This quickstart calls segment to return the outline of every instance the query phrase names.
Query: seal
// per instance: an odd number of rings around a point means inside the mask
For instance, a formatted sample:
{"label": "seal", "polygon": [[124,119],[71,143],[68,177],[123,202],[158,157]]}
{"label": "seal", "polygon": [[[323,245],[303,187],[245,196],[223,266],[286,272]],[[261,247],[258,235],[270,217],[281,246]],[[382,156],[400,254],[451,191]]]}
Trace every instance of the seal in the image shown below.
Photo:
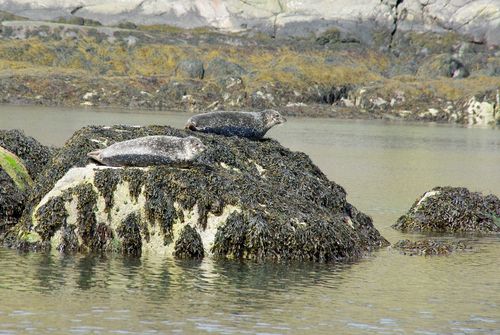
{"label": "seal", "polygon": [[93,151],[87,154],[91,159],[103,165],[112,166],[135,166],[142,167],[154,165],[158,165],[190,163],[207,148],[198,138],[191,136],[184,138],[169,136],[147,136],[130,140],[115,143],[106,148]]}
{"label": "seal", "polygon": [[274,126],[286,122],[286,119],[282,117],[278,111],[272,110],[263,110],[265,111],[255,112],[229,111],[225,112],[212,112],[195,115],[188,120],[185,126],[186,129],[208,133],[212,133],[227,136],[235,136],[244,137],[252,139],[261,139],[266,133],[270,129]]}

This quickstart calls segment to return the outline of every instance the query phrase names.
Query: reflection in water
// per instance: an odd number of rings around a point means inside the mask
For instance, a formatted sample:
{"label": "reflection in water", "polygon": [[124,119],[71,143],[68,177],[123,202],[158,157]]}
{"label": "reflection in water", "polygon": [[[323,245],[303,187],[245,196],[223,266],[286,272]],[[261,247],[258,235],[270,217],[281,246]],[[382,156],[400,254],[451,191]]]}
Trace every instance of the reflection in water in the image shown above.
{"label": "reflection in water", "polygon": [[[135,334],[207,333],[324,334],[500,334],[500,266],[500,236],[474,238],[472,252],[432,258],[404,256],[393,250],[381,250],[354,264],[285,264],[226,261],[179,261],[147,254],[137,258],[114,255],[61,255],[57,253],[22,253],[0,248],[0,334],[102,334],[106,333]],[[473,190],[500,194],[499,154],[500,140],[497,129],[469,129],[447,126],[398,125],[376,122],[300,119],[291,118],[286,125],[272,129],[269,134],[291,149],[306,152],[330,178],[348,189],[350,202],[373,217],[376,226],[392,243],[402,238],[422,238],[417,234],[402,234],[389,228],[420,194],[437,185],[467,186]],[[0,127],[5,128],[20,128],[47,144],[60,145],[77,129],[86,124],[169,124],[180,128],[190,114],[157,113],[135,114],[104,110],[60,110],[40,108],[1,106],[0,111]]]}

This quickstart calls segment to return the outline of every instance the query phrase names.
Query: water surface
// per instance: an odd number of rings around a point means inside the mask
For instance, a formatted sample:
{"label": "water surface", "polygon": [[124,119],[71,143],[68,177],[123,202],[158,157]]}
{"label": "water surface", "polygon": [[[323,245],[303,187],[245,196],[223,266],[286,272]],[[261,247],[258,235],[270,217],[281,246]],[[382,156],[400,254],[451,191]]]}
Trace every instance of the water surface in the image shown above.
{"label": "water surface", "polygon": [[[173,333],[264,334],[500,334],[500,236],[473,238],[473,252],[430,258],[405,256],[389,249],[381,250],[354,264],[257,264],[249,262],[182,262],[147,254],[139,259],[119,256],[64,256],[57,254],[20,254],[12,250],[0,249],[0,334],[169,334]],[[350,202],[373,217],[376,227],[392,242],[405,238],[423,238],[419,235],[405,235],[391,229],[390,225],[425,191],[437,185],[466,186],[472,190],[500,194],[500,130],[468,128],[446,125],[396,124],[377,121],[343,121],[328,119],[289,119],[288,123],[270,131],[269,135],[291,149],[306,152],[328,177],[346,188]],[[132,111],[0,106],[0,129],[21,128],[45,144],[60,145],[77,129],[88,124],[131,124],[135,125],[164,124],[181,127],[190,113],[136,113]]]}

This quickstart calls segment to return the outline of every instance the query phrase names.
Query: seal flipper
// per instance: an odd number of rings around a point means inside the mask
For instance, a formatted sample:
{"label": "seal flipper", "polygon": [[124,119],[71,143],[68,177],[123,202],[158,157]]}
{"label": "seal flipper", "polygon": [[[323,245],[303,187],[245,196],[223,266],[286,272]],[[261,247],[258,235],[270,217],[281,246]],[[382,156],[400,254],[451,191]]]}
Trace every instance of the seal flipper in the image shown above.
{"label": "seal flipper", "polygon": [[88,157],[94,162],[96,162],[102,165],[107,165],[102,161],[102,157],[101,155],[102,151],[103,150],[99,149],[88,153],[87,156]]}

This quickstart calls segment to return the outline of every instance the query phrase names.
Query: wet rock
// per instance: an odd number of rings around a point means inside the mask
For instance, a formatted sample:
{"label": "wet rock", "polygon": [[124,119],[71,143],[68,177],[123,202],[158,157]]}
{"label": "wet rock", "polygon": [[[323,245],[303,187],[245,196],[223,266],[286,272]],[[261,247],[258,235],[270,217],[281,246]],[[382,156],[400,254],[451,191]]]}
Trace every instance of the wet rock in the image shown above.
{"label": "wet rock", "polygon": [[225,60],[221,58],[215,58],[209,62],[205,73],[206,77],[211,78],[239,77],[240,77],[248,72],[242,67],[238,64]]}
{"label": "wet rock", "polygon": [[10,151],[23,160],[24,163],[31,177],[35,179],[51,158],[56,149],[45,146],[32,137],[25,135],[23,131],[15,129],[17,130],[0,130],[0,146]]}
{"label": "wet rock", "polygon": [[86,154],[90,151],[124,140],[151,135],[189,136],[193,132],[158,126],[142,127],[115,126],[111,127],[86,127],[76,132],[39,178],[29,207],[25,210],[22,222],[10,231],[5,240],[7,245],[18,248],[93,251],[120,251],[126,253],[139,253],[147,251],[179,257],[214,257],[261,260],[306,260],[332,262],[358,258],[368,251],[388,243],[374,227],[370,218],[357,210],[346,201],[346,193],[342,187],[331,181],[303,153],[290,151],[273,140],[253,141],[236,137],[226,137],[210,134],[194,134],[209,148],[189,167],[158,166],[142,168],[118,168],[88,165]]}
{"label": "wet rock", "polygon": [[500,199],[496,196],[491,194],[485,196],[477,192],[470,192],[467,188],[451,187],[437,187],[423,194],[413,205],[407,213],[399,218],[393,228],[406,231],[447,232],[447,233],[464,232],[476,232],[481,233],[496,232],[500,232]]}
{"label": "wet rock", "polygon": [[22,131],[16,130],[0,130],[0,236],[9,228],[16,224],[22,213],[29,195],[32,184],[32,180],[36,178],[52,156],[53,150],[41,144],[31,137],[26,136]]}
{"label": "wet rock", "polygon": [[180,77],[182,77],[194,79],[203,79],[205,70],[204,69],[203,62],[199,60],[193,59],[195,60],[187,60],[181,61],[178,65],[176,69],[176,75]]}
{"label": "wet rock", "polygon": [[454,57],[450,57],[449,55],[438,55],[434,57],[430,57],[428,61],[424,62],[422,66],[418,70],[418,75],[423,76],[429,78],[435,78],[439,76],[453,78],[467,78],[470,74],[468,67],[460,60]]}
{"label": "wet rock", "polygon": [[117,24],[117,27],[123,29],[130,29],[132,30],[137,29],[137,25],[135,23],[128,21],[122,21]]}
{"label": "wet rock", "polygon": [[462,241],[452,241],[432,240],[428,240],[412,241],[407,239],[405,240],[401,240],[393,244],[391,247],[398,250],[403,254],[412,256],[416,255],[423,256],[448,255],[454,252],[461,251],[471,250],[471,248]]}
{"label": "wet rock", "polygon": [[70,15],[68,16],[63,16],[57,17],[54,21],[58,23],[69,24],[85,26],[101,26],[102,24],[98,21],[90,19],[77,16]]}

